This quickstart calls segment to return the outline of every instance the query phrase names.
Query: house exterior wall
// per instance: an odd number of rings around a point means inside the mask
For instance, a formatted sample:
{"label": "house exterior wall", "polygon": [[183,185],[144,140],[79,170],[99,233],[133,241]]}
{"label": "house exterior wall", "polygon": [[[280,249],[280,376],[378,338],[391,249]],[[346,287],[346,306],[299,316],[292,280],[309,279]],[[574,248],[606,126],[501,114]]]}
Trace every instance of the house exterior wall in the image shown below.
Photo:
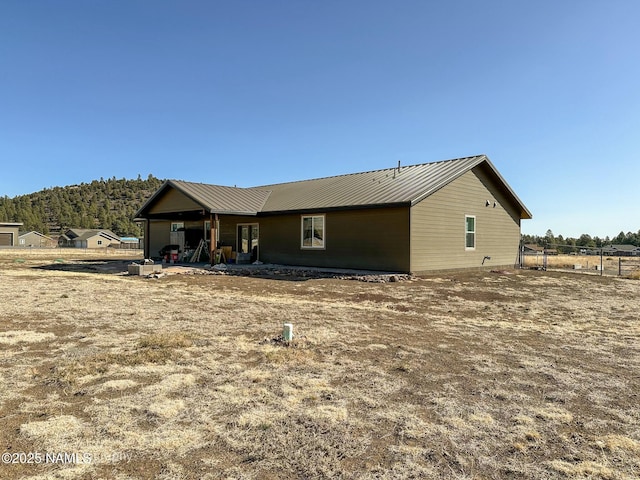
{"label": "house exterior wall", "polygon": [[171,221],[161,220],[146,220],[149,222],[149,251],[145,252],[145,256],[149,258],[159,257],[159,251],[166,245],[170,244],[170,235]]}
{"label": "house exterior wall", "polygon": [[53,247],[57,243],[52,239],[43,235],[39,235],[35,232],[30,232],[20,236],[18,241],[18,245],[27,247],[31,246],[36,247]]}
{"label": "house exterior wall", "polygon": [[154,214],[169,213],[183,211],[191,211],[202,210],[202,206],[198,204],[185,195],[172,188],[166,191],[160,198],[157,198],[149,213]]}
{"label": "house exterior wall", "polygon": [[[237,252],[237,227],[241,224],[259,224],[259,258],[262,262],[292,265],[396,271],[409,272],[409,208],[404,208],[386,208],[323,212],[316,212],[325,215],[325,248],[321,250],[301,249],[302,215],[295,214],[260,216],[219,215],[219,244],[230,246]],[[171,221],[152,220],[150,224],[150,240],[148,256],[157,256],[160,249],[171,242],[169,233]],[[185,222],[185,228],[189,228],[202,222]]]}
{"label": "house exterior wall", "polygon": [[100,235],[96,235],[89,238],[84,241],[84,248],[105,248],[111,245],[117,245],[121,242]]}
{"label": "house exterior wall", "polygon": [[[259,224],[259,235],[258,244],[260,253],[262,230],[262,222],[264,218],[253,216],[228,216],[224,215],[219,217],[219,241],[221,245],[228,246],[232,246],[233,251],[237,251],[237,226],[240,224]],[[259,260],[263,261],[261,256]]]}
{"label": "house exterior wall", "polygon": [[[302,219],[300,214],[294,214],[263,216],[256,218],[259,223],[260,260],[264,262],[291,265],[396,271],[409,272],[409,207],[333,211],[325,213],[325,249],[301,249]],[[325,212],[317,212],[314,216]]]}
{"label": "house exterior wall", "polygon": [[[487,267],[513,267],[518,261],[520,234],[520,222],[519,213],[514,208],[490,176],[481,168],[476,167],[417,204],[411,208],[411,272],[418,273],[439,270],[448,270]],[[475,249],[465,249],[465,215],[475,216]],[[491,256],[490,260],[483,262],[484,256]],[[486,206],[486,200],[490,200],[490,205]]]}

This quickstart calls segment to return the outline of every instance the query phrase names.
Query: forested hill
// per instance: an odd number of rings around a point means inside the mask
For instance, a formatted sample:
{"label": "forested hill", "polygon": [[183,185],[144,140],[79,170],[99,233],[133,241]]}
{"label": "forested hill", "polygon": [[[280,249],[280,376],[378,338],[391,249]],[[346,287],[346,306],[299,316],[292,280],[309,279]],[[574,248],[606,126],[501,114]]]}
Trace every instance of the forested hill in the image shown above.
{"label": "forested hill", "polygon": [[121,236],[142,236],[141,228],[133,222],[134,214],[142,205],[159,187],[164,181],[149,175],[147,179],[138,178],[133,180],[111,178],[106,180],[102,179],[71,186],[48,188],[38,192],[14,197],[0,197],[0,222],[22,222],[21,231],[36,231],[49,235],[62,233],[69,228],[96,228],[109,229]]}

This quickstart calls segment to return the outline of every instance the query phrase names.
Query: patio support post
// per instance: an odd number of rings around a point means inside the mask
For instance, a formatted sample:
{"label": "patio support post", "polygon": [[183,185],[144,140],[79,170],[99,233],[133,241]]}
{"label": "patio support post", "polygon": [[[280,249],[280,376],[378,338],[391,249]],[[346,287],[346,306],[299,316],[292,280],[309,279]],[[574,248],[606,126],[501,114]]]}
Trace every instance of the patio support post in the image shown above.
{"label": "patio support post", "polygon": [[144,258],[146,259],[151,257],[150,246],[150,220],[151,219],[147,218],[144,223],[145,223],[144,228],[144,242],[143,240]]}
{"label": "patio support post", "polygon": [[211,265],[215,265],[215,252],[217,247],[216,243],[216,232],[218,220],[218,213],[214,214],[210,214],[210,257]]}

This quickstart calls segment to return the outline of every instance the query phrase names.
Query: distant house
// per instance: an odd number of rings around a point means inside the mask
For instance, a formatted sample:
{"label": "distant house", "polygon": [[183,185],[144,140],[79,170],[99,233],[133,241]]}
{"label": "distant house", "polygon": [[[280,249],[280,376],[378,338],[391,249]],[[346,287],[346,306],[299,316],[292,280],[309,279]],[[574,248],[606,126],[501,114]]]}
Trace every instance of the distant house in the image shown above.
{"label": "distant house", "polygon": [[0,222],[0,246],[14,246],[18,245],[19,229],[24,223],[18,223]]}
{"label": "distant house", "polygon": [[558,255],[557,249],[545,248],[536,244],[527,244],[523,245],[523,254],[525,255]]}
{"label": "distant house", "polygon": [[172,180],[166,181],[147,201],[136,214],[136,221],[144,222],[144,257],[156,256],[165,245],[177,245],[181,252],[195,249],[204,239],[211,250],[224,246],[232,249],[231,258],[277,264],[421,273],[430,271],[475,268],[513,267],[518,262],[521,219],[531,219],[531,214],[485,155],[302,181],[247,188],[230,187]]}
{"label": "distant house", "polygon": [[602,249],[604,255],[619,256],[640,256],[640,247],[633,245],[622,244],[620,245],[610,245]]}
{"label": "distant house", "polygon": [[58,238],[58,246],[62,247],[85,248],[100,248],[112,246],[116,246],[120,244],[120,238],[109,230],[95,229],[70,229]]}
{"label": "distant house", "polygon": [[540,246],[536,244],[526,244],[524,245],[523,246],[523,253],[526,255],[542,255],[544,252],[544,247]]}
{"label": "distant house", "polygon": [[31,231],[20,235],[18,239],[18,245],[26,247],[53,247],[57,245],[56,241],[52,238],[40,233],[35,231]]}

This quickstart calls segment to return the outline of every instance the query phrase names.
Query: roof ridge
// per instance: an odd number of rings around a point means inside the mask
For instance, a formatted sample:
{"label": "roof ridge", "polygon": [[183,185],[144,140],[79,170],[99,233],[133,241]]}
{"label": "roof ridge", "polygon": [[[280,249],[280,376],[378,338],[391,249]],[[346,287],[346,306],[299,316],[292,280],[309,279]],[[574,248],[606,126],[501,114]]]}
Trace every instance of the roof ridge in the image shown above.
{"label": "roof ridge", "polygon": [[[296,180],[288,182],[283,182],[258,186],[252,187],[246,187],[249,188],[258,188],[300,183],[312,181],[325,180],[333,178],[346,177],[381,172],[388,172],[398,169],[397,165],[396,167],[392,167],[356,172],[326,176],[301,180]],[[401,165],[400,169],[425,166],[426,165],[432,165],[442,163],[466,160],[471,158],[486,157],[485,153],[484,154],[473,155],[451,159],[407,165]]]}
{"label": "roof ridge", "polygon": [[[241,190],[257,190],[261,188],[259,186],[253,187],[242,187],[216,184],[200,182],[195,182],[183,180],[175,179],[168,179],[169,182],[177,182],[189,184],[194,185],[200,185],[209,187],[211,186]],[[271,191],[265,188],[264,192],[269,192]]]}

